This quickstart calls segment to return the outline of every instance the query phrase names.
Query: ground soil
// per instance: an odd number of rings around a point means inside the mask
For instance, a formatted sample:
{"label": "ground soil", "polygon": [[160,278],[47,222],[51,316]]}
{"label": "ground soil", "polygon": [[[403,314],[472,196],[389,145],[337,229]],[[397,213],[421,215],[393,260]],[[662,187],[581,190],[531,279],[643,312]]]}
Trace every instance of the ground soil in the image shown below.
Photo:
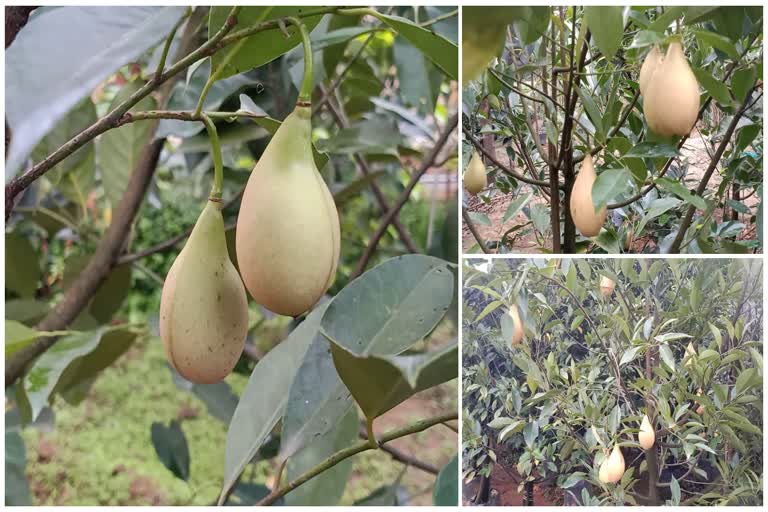
{"label": "ground soil", "polygon": [[[493,224],[489,226],[475,223],[475,226],[483,240],[499,240],[504,233],[511,228],[529,222],[527,216],[521,212],[503,224],[502,220],[510,204],[521,194],[531,193],[535,187],[524,184],[515,194],[503,194],[494,189],[490,194],[483,192],[488,201],[484,201],[477,196],[471,196],[464,192],[467,201],[466,208],[472,212],[480,212],[486,214]],[[687,140],[682,151],[689,163],[688,173],[686,177],[689,188],[694,188],[703,176],[710,161],[710,154],[715,151],[711,146],[707,148],[703,137],[697,136]],[[530,223],[528,227],[518,230],[519,236],[511,240],[511,247],[506,247],[505,252],[520,253],[535,253],[551,251],[552,243],[551,233],[536,233]],[[463,223],[462,235],[464,252],[480,252],[475,240],[467,226]],[[633,241],[631,252],[641,252],[655,249],[650,238],[638,238]],[[496,153],[501,162],[515,168],[502,146],[498,144]],[[739,239],[754,239],[756,235],[756,225],[750,224]],[[708,188],[713,191],[718,188],[722,180],[719,173],[715,172],[710,180]],[[743,202],[750,207],[754,207],[759,201],[755,194]],[[527,204],[547,203],[546,198],[536,195]],[[715,215],[722,222],[723,210],[719,209]]]}
{"label": "ground soil", "polygon": [[[496,463],[491,478],[491,489],[497,491],[499,495],[499,501],[493,505],[504,506],[523,506],[523,495],[518,490],[520,475],[512,468],[508,468]],[[534,488],[534,506],[563,506],[563,498],[562,493],[559,489],[549,486],[536,486]],[[474,505],[471,500],[476,493],[480,482],[479,477],[463,487],[462,503],[466,506]]]}

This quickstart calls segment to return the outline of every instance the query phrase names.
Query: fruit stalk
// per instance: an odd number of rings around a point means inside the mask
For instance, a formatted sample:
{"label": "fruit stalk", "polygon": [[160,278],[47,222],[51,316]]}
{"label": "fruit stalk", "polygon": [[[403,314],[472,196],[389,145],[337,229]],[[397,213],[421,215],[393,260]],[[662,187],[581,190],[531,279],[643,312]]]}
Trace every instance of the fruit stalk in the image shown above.
{"label": "fruit stalk", "polygon": [[220,201],[222,197],[223,183],[223,167],[220,142],[215,125],[207,114],[201,114],[201,119],[205,126],[209,135],[211,146],[212,156],[214,164],[214,178],[210,194],[209,199],[213,201]]}
{"label": "fruit stalk", "polygon": [[310,103],[313,84],[313,56],[311,46],[311,42],[308,31],[306,27],[301,20],[295,17],[290,17],[286,20],[296,26],[301,36],[304,52],[304,76],[298,98],[299,102],[305,102]]}

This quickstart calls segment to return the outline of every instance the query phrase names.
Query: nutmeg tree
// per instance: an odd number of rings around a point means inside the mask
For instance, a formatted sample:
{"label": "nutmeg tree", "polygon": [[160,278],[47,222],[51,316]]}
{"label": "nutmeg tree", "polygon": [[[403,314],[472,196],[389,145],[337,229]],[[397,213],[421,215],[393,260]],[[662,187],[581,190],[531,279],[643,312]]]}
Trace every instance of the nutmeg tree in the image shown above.
{"label": "nutmeg tree", "polygon": [[483,157],[490,186],[476,197],[464,197],[464,251],[517,252],[545,250],[554,252],[747,253],[762,250],[762,57],[762,7],[646,7],[466,7],[463,18],[464,106],[462,123],[465,165],[475,150]]}
{"label": "nutmeg tree", "polygon": [[[608,505],[762,505],[763,420],[762,261],[755,259],[723,260],[588,259],[482,260],[467,259],[464,266],[463,317],[463,466],[465,499],[482,503],[481,484],[505,497],[515,490],[498,488],[512,479],[524,501],[534,505],[534,487],[557,504]],[[519,303],[525,331],[523,343],[510,347],[504,327],[508,303]],[[605,277],[616,284],[609,292],[603,285]]]}
{"label": "nutmeg tree", "polygon": [[[31,504],[26,475],[37,463],[25,454],[25,442],[45,418],[77,416],[79,403],[100,411],[116,396],[98,393],[101,378],[136,357],[147,363],[142,372],[122,375],[136,388],[113,407],[111,421],[145,433],[146,440],[97,446],[114,460],[131,460],[163,471],[165,487],[180,485],[187,491],[167,500],[173,504],[303,505],[404,504],[409,500],[445,505],[456,503],[455,400],[394,424],[380,418],[421,391],[449,392],[457,374],[455,193],[449,188],[457,167],[457,9],[453,7],[141,7],[18,8],[6,44],[6,377],[6,504]],[[356,454],[366,452],[379,464],[396,465],[398,476],[358,488],[350,484]],[[213,425],[206,434],[206,451],[192,449],[196,412],[152,411],[155,402],[199,405]],[[396,445],[427,429],[449,439],[447,450],[409,454]],[[116,493],[70,497],[77,504],[124,504]],[[134,470],[91,467],[79,480]],[[33,501],[67,500],[48,489]],[[151,412],[136,415],[131,406],[138,398]],[[354,479],[368,476],[358,468]]]}

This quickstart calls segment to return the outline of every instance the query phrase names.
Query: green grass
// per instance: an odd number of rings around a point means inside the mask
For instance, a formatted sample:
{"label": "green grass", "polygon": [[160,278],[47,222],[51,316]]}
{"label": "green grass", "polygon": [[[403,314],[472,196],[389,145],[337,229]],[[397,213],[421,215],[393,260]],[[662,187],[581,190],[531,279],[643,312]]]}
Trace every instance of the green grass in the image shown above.
{"label": "green grass", "polygon": [[[59,399],[54,405],[55,425],[51,432],[44,433],[34,428],[26,428],[23,434],[27,447],[27,473],[35,505],[210,505],[218,495],[222,479],[227,426],[207,413],[205,405],[192,394],[176,388],[166,364],[160,340],[151,336],[136,345],[114,365],[102,373],[83,402],[74,407]],[[196,413],[195,417],[183,420],[181,424],[189,445],[191,460],[189,483],[181,481],[162,465],[152,446],[150,431],[152,422],[166,423],[192,411]],[[396,479],[403,466],[382,452],[368,452],[355,457],[352,477],[341,502],[348,504],[365,497],[373,490]],[[402,482],[411,493],[422,492],[418,502],[431,503],[430,493],[423,493],[435,478],[411,468]],[[270,461],[264,461],[246,470],[247,479],[267,483],[275,471]],[[425,455],[426,460],[447,461],[456,451],[455,437]],[[438,399],[449,406],[456,403],[456,381],[446,385],[450,390],[428,396],[429,401]],[[238,395],[247,383],[247,376],[233,374],[226,380]],[[52,448],[52,457],[41,461],[42,444]],[[419,419],[417,408],[413,419]]]}

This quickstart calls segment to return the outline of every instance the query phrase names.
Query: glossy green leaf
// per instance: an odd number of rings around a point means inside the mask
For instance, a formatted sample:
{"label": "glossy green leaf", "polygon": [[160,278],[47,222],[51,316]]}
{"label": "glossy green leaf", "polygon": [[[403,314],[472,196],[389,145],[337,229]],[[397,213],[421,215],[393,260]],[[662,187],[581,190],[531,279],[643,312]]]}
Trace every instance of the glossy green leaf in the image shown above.
{"label": "glossy green leaf", "polygon": [[[238,43],[233,44],[214,54],[212,58],[211,73],[215,72],[228,58],[228,62],[219,76],[220,80],[251,69],[259,67],[281,56],[301,43],[301,37],[296,26],[292,24],[286,24],[285,28],[290,37],[285,37],[284,32],[277,28],[256,33]],[[234,31],[256,26],[263,22],[291,16],[299,16],[308,11],[317,10],[317,7],[299,6],[243,6],[239,13]],[[212,37],[224,25],[232,6],[213,6],[210,11],[208,36]],[[322,14],[301,18],[310,34],[315,26],[320,22]]]}
{"label": "glossy green leaf", "polygon": [[359,356],[390,355],[400,353],[429,334],[445,314],[453,301],[454,287],[454,275],[445,261],[433,257],[421,255],[406,255],[388,260],[354,280],[333,299],[321,322],[321,332],[330,340]]}
{"label": "glossy green leaf", "polygon": [[587,25],[597,46],[601,52],[607,59],[611,60],[620,46],[624,31],[623,13],[625,6],[584,6],[584,13]]}
{"label": "glossy green leaf", "polygon": [[456,378],[458,370],[458,344],[449,345],[437,351],[416,355],[394,356],[377,356],[359,357],[332,342],[331,349],[337,372],[368,419],[376,418],[391,409],[417,392]]}
{"label": "glossy green leaf", "polygon": [[23,298],[31,298],[37,290],[42,275],[40,267],[38,253],[27,238],[17,232],[11,232],[5,234],[5,288],[14,292]]}
{"label": "glossy green leaf", "polygon": [[260,360],[254,369],[244,390],[229,426],[225,451],[224,478],[219,504],[236,482],[241,472],[256,454],[284,413],[290,389],[301,362],[317,332],[320,321],[329,303],[325,303],[317,307],[307,317],[290,335]]}
{"label": "glossy green leaf", "polygon": [[439,473],[433,489],[433,504],[437,506],[458,506],[458,453],[441,469]]}
{"label": "glossy green leaf", "polygon": [[592,197],[594,209],[598,210],[608,203],[614,200],[621,194],[630,190],[630,185],[632,181],[632,174],[627,168],[620,168],[618,169],[607,169],[599,174],[592,188]]}
{"label": "glossy green leaf", "polygon": [[458,46],[441,35],[421,27],[410,20],[401,17],[384,15],[379,13],[375,16],[384,23],[391,27],[418,49],[450,78],[456,80],[458,79]]}
{"label": "glossy green leaf", "polygon": [[[315,437],[311,443],[289,459],[286,470],[289,482],[313,468],[338,451],[351,445],[358,439],[359,425],[357,411],[353,408],[349,408],[346,413],[335,418],[335,424],[333,428],[322,435]],[[343,494],[350,476],[352,468],[353,458],[347,458],[289,493],[285,497],[285,503],[289,506],[332,506],[337,505]]]}

